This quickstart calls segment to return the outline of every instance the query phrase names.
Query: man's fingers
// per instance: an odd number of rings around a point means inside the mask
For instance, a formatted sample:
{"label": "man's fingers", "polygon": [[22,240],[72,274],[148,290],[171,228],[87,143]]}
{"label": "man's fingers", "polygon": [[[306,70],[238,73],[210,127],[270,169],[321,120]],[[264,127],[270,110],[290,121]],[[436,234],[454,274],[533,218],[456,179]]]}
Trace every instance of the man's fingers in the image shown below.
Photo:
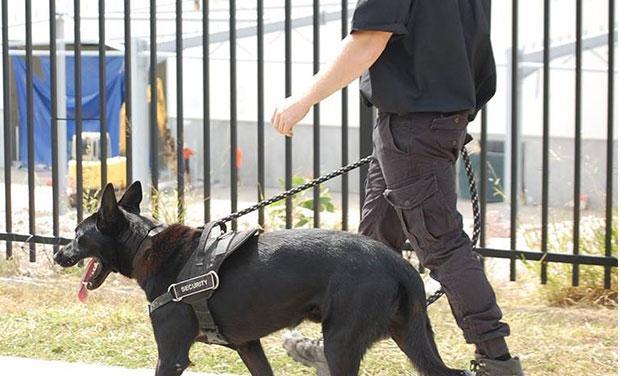
{"label": "man's fingers", "polygon": [[278,132],[282,134],[286,134],[288,128],[289,128],[284,120],[281,115],[276,111],[272,119],[272,127]]}
{"label": "man's fingers", "polygon": [[283,127],[282,133],[287,136],[289,137],[293,137],[293,132],[292,130],[293,128],[291,124],[287,124],[287,125]]}
{"label": "man's fingers", "polygon": [[279,131],[279,129],[281,125],[280,115],[276,113],[274,113],[274,115],[272,119],[272,126],[275,130]]}
{"label": "man's fingers", "polygon": [[294,108],[292,108],[284,104],[275,109],[271,119],[272,126],[274,130],[281,134],[291,137],[294,135],[292,130],[298,120],[296,114],[298,111]]}
{"label": "man's fingers", "polygon": [[278,125],[277,129],[279,133],[283,133],[283,130],[285,125],[283,119],[279,118],[281,119],[278,119]]}
{"label": "man's fingers", "polygon": [[274,123],[275,123],[278,112],[278,108],[275,108],[271,118],[272,125],[274,125]]}

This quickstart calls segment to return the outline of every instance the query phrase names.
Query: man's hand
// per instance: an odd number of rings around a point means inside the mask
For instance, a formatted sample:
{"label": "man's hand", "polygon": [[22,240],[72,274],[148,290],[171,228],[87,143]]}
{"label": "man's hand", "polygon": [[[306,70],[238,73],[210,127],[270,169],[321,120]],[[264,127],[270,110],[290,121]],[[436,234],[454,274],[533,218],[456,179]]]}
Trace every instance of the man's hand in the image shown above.
{"label": "man's hand", "polygon": [[280,133],[289,137],[293,137],[293,127],[306,116],[312,105],[301,98],[294,96],[292,96],[285,99],[275,110],[271,120],[273,128]]}

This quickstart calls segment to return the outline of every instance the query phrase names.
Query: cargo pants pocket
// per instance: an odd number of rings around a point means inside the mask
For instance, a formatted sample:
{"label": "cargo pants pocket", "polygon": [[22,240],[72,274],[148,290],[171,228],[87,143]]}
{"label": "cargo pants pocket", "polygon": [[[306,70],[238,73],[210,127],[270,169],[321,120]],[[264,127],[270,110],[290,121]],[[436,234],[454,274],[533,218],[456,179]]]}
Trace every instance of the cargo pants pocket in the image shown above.
{"label": "cargo pants pocket", "polygon": [[446,201],[440,189],[435,175],[428,175],[418,178],[412,182],[397,188],[386,189],[383,194],[385,198],[395,209],[401,223],[402,228],[414,247],[417,245],[420,249],[425,250],[433,247],[440,239],[442,235],[455,228],[455,215],[446,204]]}
{"label": "cargo pants pocket", "polygon": [[442,152],[453,161],[456,161],[460,150],[465,143],[467,132],[466,130],[468,123],[467,117],[462,114],[457,114],[455,115],[436,118],[432,120],[430,127],[433,136]]}

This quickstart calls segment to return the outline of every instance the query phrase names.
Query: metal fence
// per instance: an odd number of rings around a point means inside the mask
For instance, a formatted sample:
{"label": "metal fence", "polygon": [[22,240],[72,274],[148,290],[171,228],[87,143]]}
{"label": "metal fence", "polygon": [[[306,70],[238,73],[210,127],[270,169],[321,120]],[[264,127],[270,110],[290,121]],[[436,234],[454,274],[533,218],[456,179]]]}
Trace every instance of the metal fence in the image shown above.
{"label": "metal fence", "polygon": [[[28,242],[30,261],[37,261],[36,244],[60,245],[68,241],[60,236],[59,179],[66,179],[58,172],[67,170],[59,165],[59,119],[58,98],[56,0],[49,0],[50,119],[53,236],[43,236],[36,233],[35,190],[34,104],[33,83],[32,0],[13,2],[2,0],[2,51],[3,77],[5,228],[0,237],[6,244],[6,256],[11,258],[14,242]],[[579,285],[579,265],[595,265],[604,268],[604,287],[610,288],[612,268],[617,267],[617,258],[612,255],[613,210],[614,132],[614,54],[616,40],[615,21],[615,0],[609,0],[608,36],[607,115],[605,214],[605,245],[599,256],[580,254],[580,211],[582,96],[582,30],[583,8],[582,0],[576,0],[575,49],[575,138],[573,246],[572,254],[549,253],[549,124],[549,70],[551,57],[550,34],[550,0],[544,0],[543,100],[542,235],[540,250],[528,251],[517,249],[519,173],[519,66],[519,0],[512,0],[511,102],[510,167],[510,249],[487,248],[486,184],[480,185],[482,220],[481,246],[478,250],[483,256],[510,259],[510,280],[516,280],[516,262],[520,259],[542,261],[540,281],[546,283],[548,262],[573,264],[573,285]],[[11,162],[14,157],[16,119],[12,118],[10,63],[11,38],[8,15],[10,7],[25,7],[25,40],[23,48],[26,70],[27,175],[28,187],[28,234],[13,233]],[[263,0],[256,0],[255,30],[256,35],[257,119],[257,199],[264,198],[265,176],[265,72],[264,36],[266,27],[282,26],[284,35],[284,91],[286,96],[292,95],[292,44],[293,24],[291,0],[284,0],[284,20],[280,23],[265,25]],[[231,213],[238,209],[238,167],[236,161],[238,133],[237,33],[246,33],[248,28],[238,28],[236,0],[229,0],[228,18],[230,105],[230,135],[230,181]],[[211,77],[209,49],[211,33],[209,0],[198,2],[201,10],[203,61],[203,145],[206,151],[203,156],[203,174],[204,222],[212,219],[210,199],[212,195],[211,173],[212,163],[210,152],[211,94],[208,83]],[[77,221],[84,218],[83,196],[82,85],[82,58],[84,51],[81,35],[81,0],[74,0],[73,5],[73,50],[75,70],[76,197]],[[150,44],[150,67],[148,79],[150,85],[149,128],[151,189],[156,191],[160,183],[158,149],[159,145],[157,95],[157,5],[155,0],[150,0],[148,9]],[[132,1],[124,0],[123,24],[124,28],[125,134],[126,180],[131,183],[134,175],[132,160],[139,155],[132,150],[132,84],[133,79],[131,47]],[[176,101],[177,113],[176,145],[184,145],[184,126],[183,68],[184,36],[183,1],[175,0]],[[98,5],[99,114],[100,134],[107,135],[106,123],[106,1],[99,0]],[[314,72],[319,70],[321,21],[325,18],[318,0],[312,0],[312,16],[296,20],[312,28],[313,43],[312,64]],[[371,133],[374,119],[373,109],[360,105],[360,158],[372,153]],[[341,94],[341,165],[349,164],[349,96],[346,87]],[[321,175],[321,119],[320,104],[313,107],[313,176]],[[484,109],[481,113],[480,152],[480,181],[487,182],[487,113]],[[183,212],[185,185],[182,147],[176,147],[177,168],[176,185],[179,212]],[[284,183],[286,190],[293,186],[293,145],[290,138],[282,137],[285,146]],[[342,230],[348,230],[350,180],[345,174],[340,179],[341,188]],[[108,149],[107,136],[100,138],[100,175],[102,188],[108,180]],[[341,19],[341,37],[347,36],[351,5],[347,0],[342,0],[339,14],[329,16]],[[313,225],[320,226],[320,187],[313,190]],[[293,200],[286,200],[286,228],[293,227]],[[361,169],[359,185],[362,193],[367,169]],[[259,224],[264,224],[265,214],[261,208],[258,219]]]}

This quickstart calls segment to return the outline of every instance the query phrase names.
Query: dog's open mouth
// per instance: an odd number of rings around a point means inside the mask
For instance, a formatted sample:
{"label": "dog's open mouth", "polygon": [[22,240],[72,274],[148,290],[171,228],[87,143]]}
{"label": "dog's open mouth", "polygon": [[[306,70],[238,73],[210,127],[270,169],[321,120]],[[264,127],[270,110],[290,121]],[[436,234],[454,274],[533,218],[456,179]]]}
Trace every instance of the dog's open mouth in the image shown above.
{"label": "dog's open mouth", "polygon": [[98,288],[104,281],[111,271],[110,269],[106,268],[100,259],[96,257],[91,258],[86,266],[78,287],[78,299],[83,303],[85,303],[88,295],[88,291]]}

